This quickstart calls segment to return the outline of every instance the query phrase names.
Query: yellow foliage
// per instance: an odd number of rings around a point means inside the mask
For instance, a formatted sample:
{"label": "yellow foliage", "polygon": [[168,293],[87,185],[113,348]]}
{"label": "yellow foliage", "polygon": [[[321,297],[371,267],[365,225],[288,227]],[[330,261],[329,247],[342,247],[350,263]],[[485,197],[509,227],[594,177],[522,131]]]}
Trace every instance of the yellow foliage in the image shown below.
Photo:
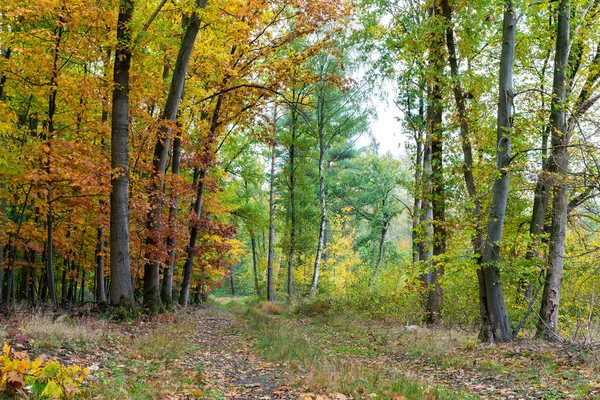
{"label": "yellow foliage", "polygon": [[30,360],[27,354],[23,352],[14,352],[9,345],[5,342],[3,346],[3,354],[0,360],[1,367],[0,393],[30,392],[37,398],[69,399],[81,397],[80,385],[89,374],[89,369],[77,365],[65,366],[56,361],[45,362],[40,359]]}

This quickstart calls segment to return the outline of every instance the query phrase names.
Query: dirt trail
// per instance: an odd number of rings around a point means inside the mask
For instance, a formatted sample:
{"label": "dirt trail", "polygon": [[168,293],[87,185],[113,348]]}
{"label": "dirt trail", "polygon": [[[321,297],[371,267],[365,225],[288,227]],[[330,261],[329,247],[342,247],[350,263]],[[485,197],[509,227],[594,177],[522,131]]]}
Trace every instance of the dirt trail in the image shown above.
{"label": "dirt trail", "polygon": [[202,312],[194,313],[197,318],[195,331],[192,339],[199,348],[192,356],[195,362],[205,366],[202,373],[206,389],[215,389],[229,399],[297,399],[301,394],[284,384],[291,379],[289,373],[283,365],[270,363],[258,357],[251,349],[252,345],[248,338],[239,333],[239,323],[232,314],[225,310],[212,308]]}

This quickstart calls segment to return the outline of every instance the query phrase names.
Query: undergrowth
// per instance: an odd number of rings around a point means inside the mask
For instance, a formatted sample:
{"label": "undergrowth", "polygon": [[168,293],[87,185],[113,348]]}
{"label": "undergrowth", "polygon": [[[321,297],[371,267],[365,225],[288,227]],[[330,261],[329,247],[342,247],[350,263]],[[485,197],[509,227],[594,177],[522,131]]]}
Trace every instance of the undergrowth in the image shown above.
{"label": "undergrowth", "polygon": [[[298,369],[301,377],[294,383],[308,390],[323,390],[327,392],[338,392],[347,394],[359,399],[373,398],[394,399],[400,396],[418,398],[453,399],[469,399],[476,398],[467,394],[451,392],[443,388],[430,385],[415,378],[402,375],[383,366],[349,358],[347,354],[332,354],[321,341],[326,339],[320,333],[304,329],[294,329],[288,316],[271,316],[260,307],[246,307],[238,304],[229,306],[234,312],[242,317],[250,335],[256,339],[256,347],[268,361],[283,362]],[[311,315],[324,312],[328,313],[332,311],[325,304],[314,303],[306,309],[295,307],[296,316],[300,313]],[[347,321],[336,320],[338,324],[346,324]]]}

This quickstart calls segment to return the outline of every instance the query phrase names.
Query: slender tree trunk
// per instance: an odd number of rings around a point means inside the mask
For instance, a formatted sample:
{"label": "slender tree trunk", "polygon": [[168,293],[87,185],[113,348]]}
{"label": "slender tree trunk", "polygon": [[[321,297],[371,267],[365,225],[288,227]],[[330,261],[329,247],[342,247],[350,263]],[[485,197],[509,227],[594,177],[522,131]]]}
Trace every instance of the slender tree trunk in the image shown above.
{"label": "slender tree trunk", "polygon": [[[325,150],[324,125],[323,116],[320,115],[318,124],[319,156],[319,162],[318,166],[319,176],[319,188],[320,210],[320,221],[318,245],[315,260],[312,281],[310,290],[311,294],[315,294],[317,290],[324,245],[324,240],[326,225],[326,198],[325,189],[324,166]],[[319,114],[324,113],[322,111],[324,99],[319,99]]]}
{"label": "slender tree trunk", "polygon": [[512,79],[517,19],[513,6],[512,0],[507,0],[504,14],[503,25],[502,48],[499,78],[499,97],[497,121],[497,172],[498,176],[493,185],[486,232],[487,232],[482,261],[486,292],[487,312],[492,329],[492,333],[494,341],[506,341],[512,339],[512,334],[503,294],[500,279],[500,271],[498,266],[504,221],[509,189],[510,143],[510,136],[512,128],[512,118],[513,100]]}
{"label": "slender tree trunk", "polygon": [[260,292],[258,274],[258,257],[257,250],[256,241],[255,237],[253,233],[251,233],[251,240],[252,254],[253,270],[254,278],[255,292],[258,298],[259,295],[260,297]]}
{"label": "slender tree trunk", "polygon": [[[205,159],[199,174],[199,178],[197,184],[197,190],[192,217],[192,221],[197,220],[201,218],[205,179],[207,174],[207,170],[211,162],[212,147],[219,125],[219,120],[221,108],[223,101],[223,95],[220,95],[217,99],[210,126],[209,134],[206,140],[204,153]],[[186,260],[183,271],[183,276],[182,289],[180,293],[179,303],[184,307],[188,306],[190,288],[196,250],[195,250],[198,233],[198,223],[192,223],[190,234],[190,240],[186,250],[187,252]]]}
{"label": "slender tree trunk", "polygon": [[[159,136],[155,145],[153,167],[153,177],[150,190],[150,202],[152,206],[148,214],[147,227],[148,234],[146,238],[147,253],[145,257],[147,261],[144,268],[144,306],[152,313],[158,312],[162,307],[160,295],[160,258],[157,252],[157,247],[161,241],[160,234],[162,223],[162,193],[164,186],[164,178],[169,151],[173,124],[175,123],[183,90],[189,62],[193,48],[200,26],[200,19],[194,10],[189,20],[180,47],[171,83],[159,129]],[[202,8],[206,7],[206,0],[197,0],[197,6]]]}
{"label": "slender tree trunk", "polygon": [[469,197],[473,203],[471,212],[475,229],[471,239],[475,260],[478,266],[477,273],[479,292],[479,307],[482,324],[480,335],[481,341],[493,341],[493,336],[491,324],[487,309],[487,301],[484,276],[482,267],[483,249],[483,232],[480,222],[483,218],[480,198],[478,192],[473,174],[473,157],[470,136],[469,120],[466,109],[466,98],[461,85],[456,48],[452,23],[452,10],[447,0],[442,0],[442,9],[448,24],[446,31],[446,42],[448,50],[450,70],[454,79],[453,92],[460,124],[460,134],[463,157],[463,176]]}
{"label": "slender tree trunk", "polygon": [[86,273],[84,269],[82,267],[82,275],[81,286],[80,299],[80,303],[84,303],[85,297],[85,277]]}
{"label": "slender tree trunk", "polygon": [[[274,223],[275,215],[274,193],[275,175],[276,145],[275,138],[273,138],[273,142],[271,148],[271,167],[270,184],[269,207],[269,236],[268,255],[267,278],[267,301],[273,302],[274,298],[273,266],[274,261],[275,233]],[[276,126],[276,115],[274,115],[274,126]],[[274,130],[274,137],[276,133]]]}
{"label": "slender tree trunk", "polygon": [[[2,301],[3,289],[3,274],[5,266],[5,252],[6,244],[3,238],[7,237],[6,234],[6,198],[0,198],[0,302]],[[0,181],[0,191],[5,190],[5,185]]]}
{"label": "slender tree trunk", "polygon": [[412,247],[412,260],[415,266],[419,259],[420,249],[419,227],[421,222],[420,219],[422,204],[422,179],[423,157],[423,141],[419,130],[415,134],[415,143],[416,147],[415,152],[414,192],[414,200],[412,216],[412,227],[411,231]]}
{"label": "slender tree trunk", "polygon": [[438,323],[441,319],[441,309],[443,293],[440,281],[444,273],[444,262],[441,258],[445,254],[446,248],[445,207],[445,193],[442,166],[442,132],[439,130],[442,122],[442,111],[438,101],[442,102],[439,97],[434,108],[440,108],[434,111],[436,131],[432,135],[432,199],[433,233],[433,268],[431,274],[431,282],[428,294],[426,321],[430,323]]}
{"label": "slender tree trunk", "polygon": [[[198,229],[197,224],[193,223],[190,233],[190,240],[187,249],[187,256],[183,271],[182,289],[180,295],[179,302],[181,306],[186,307],[188,306],[190,287],[194,264],[195,250],[198,233]],[[207,170],[203,169],[200,173],[197,185],[196,202],[195,200],[193,213],[195,214],[195,218],[198,219],[201,217],[202,205],[204,189],[204,179],[206,178]]]}
{"label": "slender tree trunk", "polygon": [[550,170],[555,171],[553,186],[552,215],[552,221],[549,240],[548,265],[541,304],[540,319],[536,335],[548,339],[556,340],[558,336],[558,318],[566,242],[566,228],[569,202],[567,192],[567,183],[569,164],[569,153],[568,148],[570,135],[567,129],[566,106],[566,75],[569,58],[570,28],[570,0],[561,0],[559,4],[559,10],[554,68],[553,91],[551,106],[552,153]]}
{"label": "slender tree trunk", "polygon": [[[431,148],[431,173],[429,177],[431,188],[430,193],[431,197],[432,221],[433,225],[432,248],[433,262],[427,294],[426,312],[425,319],[427,323],[437,323],[441,320],[442,289],[440,280],[444,273],[443,262],[440,258],[445,252],[446,242],[445,219],[445,190],[444,190],[442,145],[443,141],[442,123],[443,105],[441,77],[443,73],[444,61],[439,49],[444,43],[443,30],[432,36],[429,60],[429,68],[433,70],[428,96],[427,119],[429,130],[429,144]],[[430,18],[436,19],[441,12],[440,3],[436,0],[431,10]]]}
{"label": "slender tree trunk", "polygon": [[48,198],[47,227],[47,246],[46,267],[47,279],[48,293],[55,309],[59,308],[58,307],[58,299],[56,291],[56,287],[54,278],[53,261],[54,254],[53,253],[53,218],[54,218],[52,206],[52,197],[50,189],[47,196]]}
{"label": "slender tree trunk", "polygon": [[293,116],[292,118],[292,143],[290,147],[289,159],[290,175],[289,181],[290,199],[290,246],[288,255],[287,286],[288,297],[291,298],[293,294],[293,275],[296,239],[296,215],[295,192],[295,186],[296,182],[295,171],[295,121]]}
{"label": "slender tree trunk", "polygon": [[[161,297],[163,304],[168,307],[171,307],[173,300],[172,294],[173,292],[173,274],[176,256],[175,252],[176,240],[175,236],[177,225],[177,215],[179,196],[172,193],[170,197],[169,210],[169,224],[170,232],[167,241],[167,247],[169,254],[167,265],[164,269],[163,274],[163,279],[161,289]],[[176,136],[173,145],[172,168],[172,175],[176,177],[180,172],[181,146],[181,140],[180,136]]]}
{"label": "slender tree trunk", "polygon": [[46,259],[46,266],[47,282],[50,298],[55,309],[59,308],[54,277],[53,252],[53,226],[54,220],[52,205],[53,201],[52,192],[51,169],[51,153],[55,130],[54,125],[54,117],[56,109],[57,89],[56,83],[58,78],[59,70],[59,57],[63,31],[62,24],[56,28],[56,38],[54,50],[53,65],[53,73],[50,81],[52,89],[48,98],[47,129],[46,139],[47,145],[45,152],[46,158],[44,167],[48,176],[46,183],[47,197],[47,243],[46,248],[47,252]]}
{"label": "slender tree trunk", "polygon": [[67,302],[68,296],[67,292],[68,286],[67,282],[68,283],[67,279],[69,268],[69,260],[65,258],[63,263],[63,267],[62,269],[63,271],[61,279],[62,290],[61,301],[63,304]]}
{"label": "slender tree trunk", "polygon": [[379,270],[384,256],[385,246],[385,236],[386,236],[389,224],[387,222],[384,227],[382,227],[380,235],[379,243],[378,248],[378,256],[375,267],[373,271],[370,279],[369,286],[372,286],[373,283]]}
{"label": "slender tree trunk", "polygon": [[229,272],[230,278],[231,292],[232,296],[235,296],[234,278],[234,274],[233,267],[232,267]]}
{"label": "slender tree trunk", "polygon": [[[296,237],[295,232],[295,215],[293,215],[291,225],[292,223],[292,228],[290,239],[290,249],[288,255],[287,285],[288,296],[290,299],[293,295],[293,272],[294,268],[295,246]],[[295,214],[295,207],[296,206],[292,205],[292,214]]]}
{"label": "slender tree trunk", "polygon": [[433,217],[433,213],[431,201],[431,179],[430,181],[432,167],[431,164],[431,144],[429,140],[425,140],[423,152],[423,178],[421,188],[422,197],[420,221],[422,231],[421,238],[419,242],[419,259],[424,265],[427,271],[420,276],[421,281],[425,284],[425,288],[427,291],[431,280],[431,273],[429,272],[430,262],[432,255],[432,246],[433,228],[432,223]]}
{"label": "slender tree trunk", "polygon": [[104,254],[105,250],[104,237],[104,228],[100,226],[97,230],[96,264],[95,275],[94,294],[95,302],[106,303],[107,301],[106,293],[104,283]]}

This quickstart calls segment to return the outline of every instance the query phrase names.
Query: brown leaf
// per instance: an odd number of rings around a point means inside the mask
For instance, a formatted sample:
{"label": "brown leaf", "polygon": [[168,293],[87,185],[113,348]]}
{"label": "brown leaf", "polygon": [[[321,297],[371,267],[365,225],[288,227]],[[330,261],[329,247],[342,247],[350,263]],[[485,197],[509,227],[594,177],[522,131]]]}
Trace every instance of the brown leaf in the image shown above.
{"label": "brown leaf", "polygon": [[24,387],[25,383],[22,377],[15,371],[10,371],[7,375],[7,382],[9,386],[16,389],[20,389]]}

